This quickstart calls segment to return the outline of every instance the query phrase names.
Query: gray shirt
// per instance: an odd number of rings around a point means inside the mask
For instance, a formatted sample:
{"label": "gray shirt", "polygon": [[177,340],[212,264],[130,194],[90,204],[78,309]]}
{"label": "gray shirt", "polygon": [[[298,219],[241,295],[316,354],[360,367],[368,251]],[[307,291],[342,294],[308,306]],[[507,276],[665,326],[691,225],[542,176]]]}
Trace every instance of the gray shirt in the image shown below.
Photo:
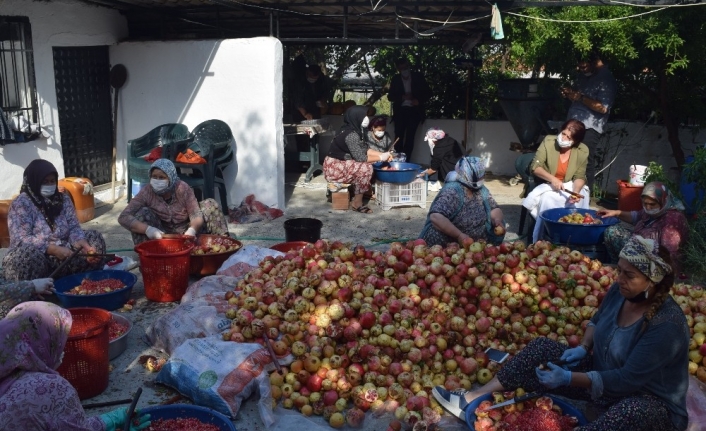
{"label": "gray shirt", "polygon": [[584,123],[586,129],[593,129],[600,134],[602,134],[610,113],[610,110],[613,105],[617,91],[617,82],[607,66],[604,65],[589,77],[579,73],[574,84],[575,89],[590,99],[597,100],[607,108],[606,114],[602,114],[592,110],[579,100],[572,102],[567,115],[567,119],[576,119]]}
{"label": "gray shirt", "polygon": [[594,399],[604,396],[612,398],[620,398],[642,393],[651,394],[661,399],[669,410],[671,420],[677,430],[683,430],[687,428],[686,394],[688,387],[688,349],[690,338],[689,329],[683,312],[670,295],[655,314],[645,332],[640,334],[644,318],[639,319],[636,323],[627,327],[620,327],[616,321],[625,301],[616,283],[611,287],[598,311],[591,320],[595,325],[593,353],[593,370],[587,373],[592,382],[591,392]]}

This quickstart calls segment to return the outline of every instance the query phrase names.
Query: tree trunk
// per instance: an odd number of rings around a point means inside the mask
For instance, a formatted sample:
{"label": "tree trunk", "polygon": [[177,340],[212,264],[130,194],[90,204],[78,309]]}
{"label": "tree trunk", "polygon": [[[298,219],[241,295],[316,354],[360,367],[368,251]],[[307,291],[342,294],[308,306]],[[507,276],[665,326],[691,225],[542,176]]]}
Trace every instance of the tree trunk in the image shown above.
{"label": "tree trunk", "polygon": [[685,158],[684,153],[681,147],[681,143],[679,137],[679,123],[678,118],[675,118],[670,108],[669,85],[669,78],[665,71],[665,67],[660,67],[660,86],[659,95],[660,107],[663,115],[663,119],[668,135],[668,140],[671,146],[677,166],[680,171],[685,162]]}

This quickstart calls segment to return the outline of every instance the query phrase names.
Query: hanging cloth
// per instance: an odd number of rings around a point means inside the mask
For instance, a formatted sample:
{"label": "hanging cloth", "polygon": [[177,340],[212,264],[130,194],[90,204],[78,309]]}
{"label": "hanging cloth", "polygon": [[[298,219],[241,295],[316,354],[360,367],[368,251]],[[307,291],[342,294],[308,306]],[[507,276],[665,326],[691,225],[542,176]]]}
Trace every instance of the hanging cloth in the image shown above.
{"label": "hanging cloth", "polygon": [[492,9],[491,24],[490,29],[491,27],[491,37],[496,40],[503,39],[504,35],[502,25],[502,20],[499,9],[496,4],[493,4]]}
{"label": "hanging cloth", "polygon": [[3,144],[7,142],[15,142],[14,134],[11,129],[4,113],[0,108],[0,144]]}

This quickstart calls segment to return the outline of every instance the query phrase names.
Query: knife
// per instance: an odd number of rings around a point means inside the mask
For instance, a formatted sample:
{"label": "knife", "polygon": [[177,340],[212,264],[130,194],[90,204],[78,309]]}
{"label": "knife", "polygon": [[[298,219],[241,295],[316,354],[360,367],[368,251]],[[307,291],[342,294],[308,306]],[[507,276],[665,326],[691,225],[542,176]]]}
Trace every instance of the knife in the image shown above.
{"label": "knife", "polygon": [[537,398],[544,395],[546,393],[543,391],[537,391],[535,392],[531,392],[521,396],[517,396],[511,399],[491,406],[486,408],[485,411],[496,409],[504,406],[514,404],[525,401],[530,399]]}
{"label": "knife", "polygon": [[565,188],[562,188],[563,191],[569,194],[574,197],[578,198],[579,199],[583,199],[583,196],[581,195],[582,194],[576,193]]}

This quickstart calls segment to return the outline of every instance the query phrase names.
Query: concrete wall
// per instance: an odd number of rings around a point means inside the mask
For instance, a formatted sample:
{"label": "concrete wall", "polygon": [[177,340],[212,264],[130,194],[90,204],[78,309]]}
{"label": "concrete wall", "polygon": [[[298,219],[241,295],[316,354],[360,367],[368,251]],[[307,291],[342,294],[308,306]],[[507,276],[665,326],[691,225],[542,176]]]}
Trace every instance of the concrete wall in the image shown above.
{"label": "concrete wall", "polygon": [[128,78],[120,93],[117,136],[118,148],[118,178],[126,178],[125,159],[127,140],[137,138],[164,123],[182,123],[192,129],[204,120],[219,119],[229,124],[235,138],[236,162],[225,171],[230,205],[238,205],[245,196],[254,193],[261,202],[284,209],[284,153],[282,87],[282,71],[283,57],[281,44],[275,37],[209,41],[155,42],[132,42],[119,44],[111,48],[111,61],[124,64],[128,71]]}
{"label": "concrete wall", "polygon": [[63,160],[61,150],[53,64],[52,47],[91,46],[111,45],[127,35],[127,23],[118,11],[102,7],[92,6],[72,0],[55,0],[51,2],[43,2],[24,0],[5,0],[0,2],[0,15],[28,17],[31,25],[36,81],[41,122],[42,128],[49,133],[50,137],[19,144],[10,144],[0,147],[0,169],[3,179],[0,183],[0,199],[7,199],[17,193],[21,184],[23,171],[30,161],[40,157],[55,164],[61,178],[64,172]]}
{"label": "concrete wall", "polygon": [[[604,172],[600,186],[609,193],[617,193],[616,181],[621,179],[628,180],[629,166],[634,164],[647,166],[651,160],[663,165],[672,180],[678,181],[675,161],[667,137],[666,129],[662,126],[633,123],[618,122],[609,124],[598,148],[604,155],[601,167],[606,166],[611,160],[616,159]],[[516,172],[514,163],[519,153],[509,151],[510,142],[520,142],[508,121],[470,121],[466,149],[472,155],[485,159],[487,169],[495,175],[514,176]],[[427,129],[437,126],[458,141],[462,142],[464,135],[464,120],[455,120],[427,119],[417,130],[414,152],[410,161],[416,163],[430,163],[430,154],[427,144],[423,139]],[[680,133],[681,143],[686,155],[691,155],[695,145],[706,143],[706,131],[692,128],[681,128]],[[332,127],[321,139],[321,161],[326,156],[333,136],[342,123],[342,116],[327,116]],[[389,124],[387,129],[394,140],[394,124]],[[561,123],[551,123],[551,127],[559,127]]]}

